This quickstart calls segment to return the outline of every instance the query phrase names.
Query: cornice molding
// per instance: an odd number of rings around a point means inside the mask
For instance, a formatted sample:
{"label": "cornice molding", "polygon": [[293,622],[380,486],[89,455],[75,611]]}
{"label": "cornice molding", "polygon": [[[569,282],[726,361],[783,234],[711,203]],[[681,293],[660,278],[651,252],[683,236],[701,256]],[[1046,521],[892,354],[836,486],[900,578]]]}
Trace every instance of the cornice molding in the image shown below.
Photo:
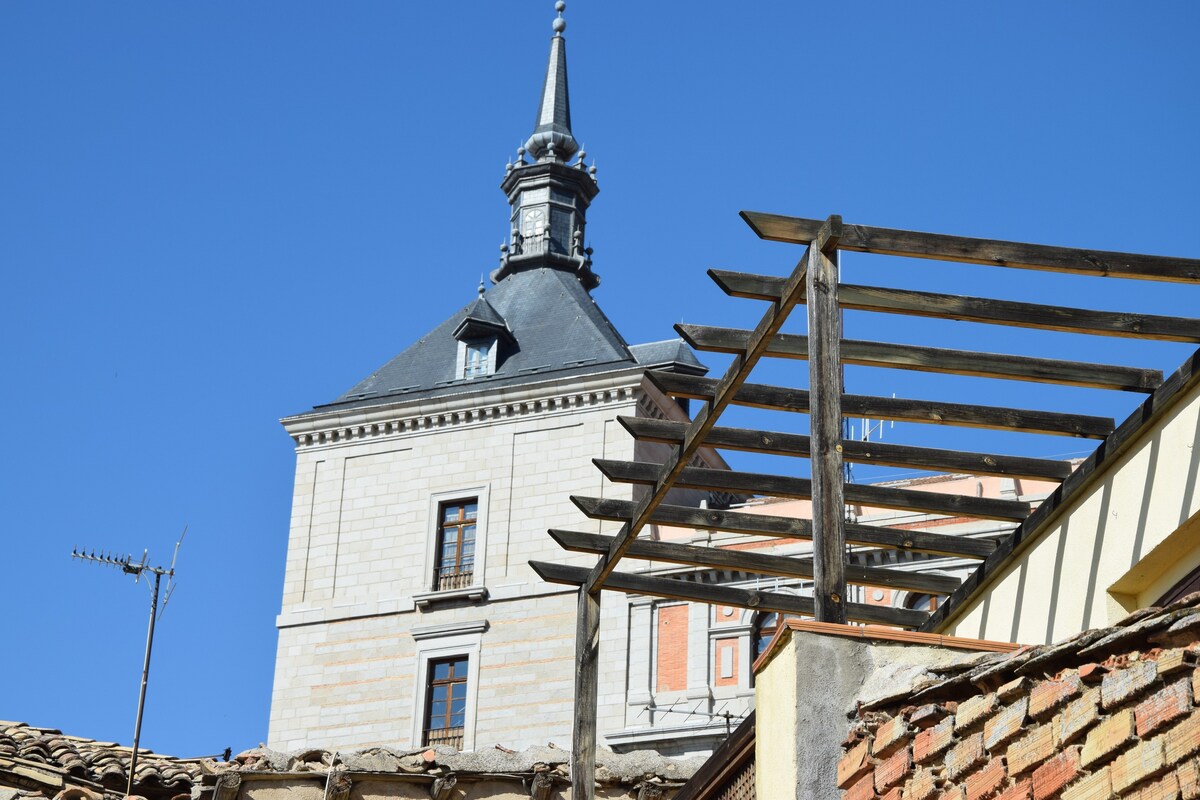
{"label": "cornice molding", "polygon": [[531,386],[501,388],[496,391],[351,409],[311,413],[284,418],[281,422],[295,443],[298,450],[337,446],[369,440],[468,425],[484,425],[528,416],[561,414],[581,409],[636,402],[641,394],[643,368],[636,368],[597,376],[539,383]]}

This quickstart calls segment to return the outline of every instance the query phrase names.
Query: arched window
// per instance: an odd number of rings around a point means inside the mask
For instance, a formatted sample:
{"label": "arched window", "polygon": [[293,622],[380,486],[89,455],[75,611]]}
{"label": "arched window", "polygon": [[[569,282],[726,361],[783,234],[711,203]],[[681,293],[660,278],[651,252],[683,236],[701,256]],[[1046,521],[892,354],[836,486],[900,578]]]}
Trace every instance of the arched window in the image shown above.
{"label": "arched window", "polygon": [[753,661],[757,659],[766,649],[780,627],[784,617],[776,612],[759,612],[756,616],[754,627]]}
{"label": "arched window", "polygon": [[904,604],[906,608],[916,610],[927,611],[931,613],[937,610],[939,598],[936,595],[911,593],[905,599]]}

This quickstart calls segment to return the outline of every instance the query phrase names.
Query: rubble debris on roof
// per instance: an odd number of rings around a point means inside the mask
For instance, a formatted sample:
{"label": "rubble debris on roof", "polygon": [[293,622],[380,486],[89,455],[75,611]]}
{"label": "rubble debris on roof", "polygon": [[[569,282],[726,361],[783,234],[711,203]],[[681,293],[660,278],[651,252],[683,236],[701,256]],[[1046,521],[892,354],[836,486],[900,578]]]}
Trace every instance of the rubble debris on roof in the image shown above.
{"label": "rubble debris on roof", "polygon": [[1200,596],[1198,592],[1165,607],[1138,610],[1111,628],[1085,631],[1059,643],[987,656],[927,673],[906,691],[860,705],[854,714],[838,768],[838,786],[847,800],[865,800],[878,797],[909,800],[1006,798],[1080,800],[1121,797],[1191,799],[1200,796],[1200,708],[1196,708],[1200,677]]}
{"label": "rubble debris on roof", "polygon": [[[243,789],[254,776],[268,776],[313,774],[323,781],[330,772],[347,774],[367,773],[374,779],[391,774],[399,777],[435,779],[453,776],[458,780],[487,779],[539,780],[552,782],[561,788],[569,785],[570,751],[552,745],[532,748],[517,752],[500,747],[463,752],[442,745],[416,750],[394,750],[378,747],[352,752],[312,749],[285,753],[264,748],[248,749],[225,764],[209,758],[202,761],[204,786],[215,786],[222,775],[235,774],[241,778]],[[672,759],[647,751],[619,754],[600,747],[597,756],[597,782],[604,786],[633,789],[647,785],[670,789],[679,787],[704,763],[704,758]]]}

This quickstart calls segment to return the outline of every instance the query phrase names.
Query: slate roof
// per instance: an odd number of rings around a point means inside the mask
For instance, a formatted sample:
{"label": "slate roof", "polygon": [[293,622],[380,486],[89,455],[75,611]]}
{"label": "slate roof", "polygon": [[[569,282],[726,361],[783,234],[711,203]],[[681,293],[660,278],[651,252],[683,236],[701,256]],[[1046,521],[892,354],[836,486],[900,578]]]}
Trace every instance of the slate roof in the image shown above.
{"label": "slate roof", "polygon": [[[642,364],[693,372],[705,369],[681,340],[630,347],[573,274],[557,269],[545,267],[512,273],[331,403],[317,406],[315,411],[354,408],[516,386],[554,378],[580,376],[628,368]],[[503,344],[497,370],[493,375],[468,379],[457,378],[455,372],[458,343],[453,334],[469,315],[496,314],[502,324],[506,324],[514,342]]]}

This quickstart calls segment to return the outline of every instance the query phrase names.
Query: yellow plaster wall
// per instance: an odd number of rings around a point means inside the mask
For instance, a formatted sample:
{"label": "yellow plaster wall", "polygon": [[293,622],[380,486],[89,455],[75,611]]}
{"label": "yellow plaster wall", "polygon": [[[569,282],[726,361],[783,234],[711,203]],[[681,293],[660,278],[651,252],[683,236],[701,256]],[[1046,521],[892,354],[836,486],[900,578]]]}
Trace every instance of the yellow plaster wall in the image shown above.
{"label": "yellow plaster wall", "polygon": [[[756,675],[756,690],[755,759],[759,767],[756,771],[756,795],[762,800],[791,796],[798,781],[796,741],[797,731],[797,671],[796,642],[790,639],[780,645],[771,659]],[[781,792],[781,787],[787,787],[788,792]]]}
{"label": "yellow plaster wall", "polygon": [[1200,503],[1200,388],[1195,385],[1113,464],[1106,467],[1087,491],[1066,505],[1049,527],[938,632],[959,636],[1033,644],[1053,642],[1085,629],[1110,625],[1133,608],[1154,600],[1200,561],[1200,525],[1196,521]]}

